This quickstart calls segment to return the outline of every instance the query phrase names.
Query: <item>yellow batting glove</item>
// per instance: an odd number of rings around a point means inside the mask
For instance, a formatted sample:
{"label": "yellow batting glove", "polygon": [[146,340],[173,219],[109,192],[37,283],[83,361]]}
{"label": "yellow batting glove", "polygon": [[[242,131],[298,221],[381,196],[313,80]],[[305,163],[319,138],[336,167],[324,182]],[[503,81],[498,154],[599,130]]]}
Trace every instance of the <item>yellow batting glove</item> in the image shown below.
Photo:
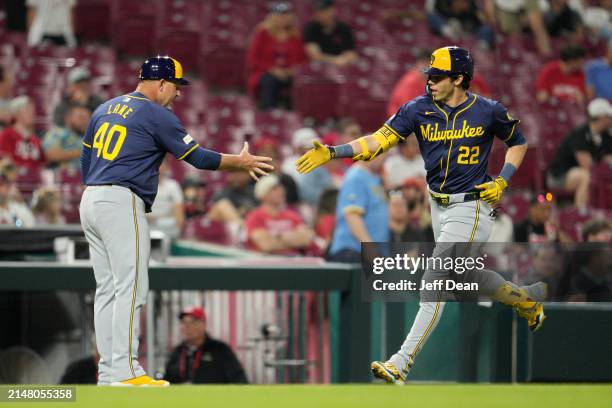
{"label": "yellow batting glove", "polygon": [[506,180],[502,177],[498,176],[495,180],[488,182],[475,186],[477,189],[482,190],[480,193],[480,199],[484,201],[489,204],[494,205],[498,204],[502,198],[503,190],[507,188],[508,184]]}
{"label": "yellow batting glove", "polygon": [[298,159],[296,161],[296,167],[299,173],[304,174],[308,173],[331,160],[331,153],[328,147],[322,144],[318,140],[313,140],[314,147],[307,152]]}

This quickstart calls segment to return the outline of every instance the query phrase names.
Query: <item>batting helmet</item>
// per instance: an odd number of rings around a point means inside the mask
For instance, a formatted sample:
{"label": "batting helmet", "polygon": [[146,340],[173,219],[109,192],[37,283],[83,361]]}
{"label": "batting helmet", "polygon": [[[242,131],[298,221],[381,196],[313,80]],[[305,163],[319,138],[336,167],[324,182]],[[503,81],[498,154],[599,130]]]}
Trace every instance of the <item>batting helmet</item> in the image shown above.
{"label": "batting helmet", "polygon": [[175,59],[168,56],[158,56],[149,58],[142,64],[139,75],[139,80],[159,80],[163,79],[169,81],[182,85],[188,85],[190,82],[183,78],[183,72],[182,65]]}
{"label": "batting helmet", "polygon": [[472,79],[473,75],[474,63],[469,51],[463,48],[455,46],[448,46],[436,50],[431,54],[430,67],[424,70],[425,75],[451,75],[462,74],[468,77],[468,79]]}

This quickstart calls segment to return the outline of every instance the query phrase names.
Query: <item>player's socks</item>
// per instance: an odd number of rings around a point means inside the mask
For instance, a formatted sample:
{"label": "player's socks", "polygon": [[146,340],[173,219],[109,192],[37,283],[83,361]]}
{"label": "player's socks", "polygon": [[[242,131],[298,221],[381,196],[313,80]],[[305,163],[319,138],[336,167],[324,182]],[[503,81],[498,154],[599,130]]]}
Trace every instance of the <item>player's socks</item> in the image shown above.
{"label": "player's socks", "polygon": [[140,387],[167,387],[171,384],[167,381],[163,380],[156,380],[146,375],[141,376],[122,381],[116,382],[111,383],[112,386],[135,387],[133,386]]}

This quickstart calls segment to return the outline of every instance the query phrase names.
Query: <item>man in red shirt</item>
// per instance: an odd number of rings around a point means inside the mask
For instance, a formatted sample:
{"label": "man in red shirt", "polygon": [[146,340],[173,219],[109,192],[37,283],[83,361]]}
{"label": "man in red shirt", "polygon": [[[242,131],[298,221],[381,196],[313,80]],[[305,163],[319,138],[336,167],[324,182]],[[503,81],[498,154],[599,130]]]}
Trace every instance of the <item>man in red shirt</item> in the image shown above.
{"label": "man in red shirt", "polygon": [[583,47],[574,45],[570,45],[563,48],[560,52],[560,60],[551,61],[544,65],[539,74],[536,85],[537,97],[538,102],[543,103],[555,99],[565,102],[584,104],[586,95],[585,80],[583,69],[586,53]]}
{"label": "man in red shirt", "polygon": [[22,172],[34,169],[37,170],[44,166],[45,160],[40,140],[34,133],[35,121],[35,108],[33,102],[26,96],[21,96],[11,100],[11,111],[14,118],[14,125],[5,129],[0,134],[0,156],[10,158],[12,161]]}
{"label": "man in red shirt", "polygon": [[269,175],[260,179],[255,186],[255,197],[261,201],[261,206],[248,213],[246,218],[247,242],[247,248],[271,254],[282,255],[298,255],[311,247],[314,237],[313,231],[305,225],[299,213],[286,207],[285,191],[278,177],[274,175]]}
{"label": "man in red shirt", "polygon": [[425,84],[426,77],[423,70],[429,66],[431,51],[419,50],[416,56],[416,59],[412,68],[403,75],[394,87],[387,108],[387,115],[391,116],[396,113],[400,106],[425,92]]}

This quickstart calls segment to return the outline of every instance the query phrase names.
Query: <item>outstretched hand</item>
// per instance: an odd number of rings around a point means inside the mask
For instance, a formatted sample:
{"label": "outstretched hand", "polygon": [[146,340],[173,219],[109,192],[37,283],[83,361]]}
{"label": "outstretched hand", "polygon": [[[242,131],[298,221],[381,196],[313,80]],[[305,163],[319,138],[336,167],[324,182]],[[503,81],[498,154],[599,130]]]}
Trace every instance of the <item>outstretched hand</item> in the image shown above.
{"label": "outstretched hand", "polygon": [[320,166],[331,160],[331,154],[329,148],[325,145],[321,144],[318,140],[313,140],[314,148],[311,149],[299,158],[297,159],[296,163],[296,167],[299,173],[303,174],[308,173]]}
{"label": "outstretched hand", "polygon": [[266,176],[271,171],[275,169],[270,163],[273,159],[269,157],[261,156],[256,156],[249,153],[249,146],[248,142],[244,142],[244,146],[239,155],[240,163],[240,167],[245,170],[249,172],[250,175],[256,182],[259,178],[259,176]]}

